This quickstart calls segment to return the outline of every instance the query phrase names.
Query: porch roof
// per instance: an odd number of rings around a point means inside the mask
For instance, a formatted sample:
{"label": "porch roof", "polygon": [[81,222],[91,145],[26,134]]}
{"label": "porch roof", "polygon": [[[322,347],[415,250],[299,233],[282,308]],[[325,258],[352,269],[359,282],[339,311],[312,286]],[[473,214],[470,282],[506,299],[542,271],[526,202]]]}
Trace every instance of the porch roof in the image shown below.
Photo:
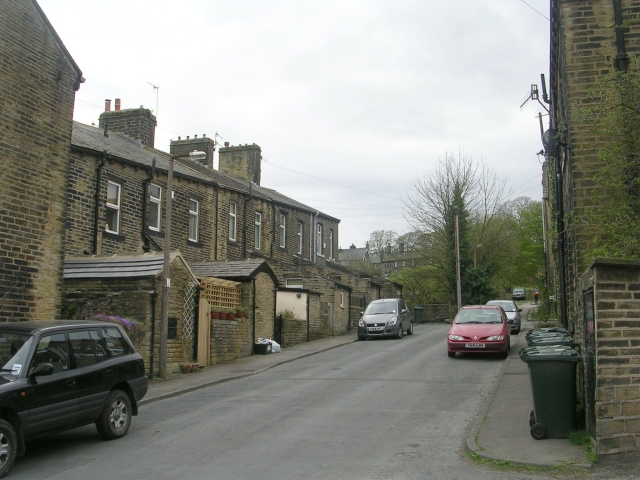
{"label": "porch roof", "polygon": [[265,260],[257,259],[246,259],[248,260],[224,261],[213,261],[193,263],[188,264],[191,270],[196,276],[203,278],[212,277],[230,280],[243,281],[254,279],[260,273],[265,273],[269,275],[276,286],[279,284],[277,278],[271,268]]}

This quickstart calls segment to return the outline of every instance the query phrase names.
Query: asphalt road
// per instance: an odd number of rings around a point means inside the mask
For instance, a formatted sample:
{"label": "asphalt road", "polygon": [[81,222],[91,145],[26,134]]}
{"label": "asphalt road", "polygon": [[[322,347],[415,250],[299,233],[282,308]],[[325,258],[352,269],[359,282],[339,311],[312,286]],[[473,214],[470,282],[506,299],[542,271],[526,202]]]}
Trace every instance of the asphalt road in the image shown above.
{"label": "asphalt road", "polygon": [[92,426],[29,443],[27,455],[18,458],[8,477],[14,479],[244,479],[481,479],[534,478],[526,476],[485,471],[465,460],[460,453],[466,434],[502,363],[500,358],[478,355],[447,358],[444,338],[449,325],[416,325],[415,335],[398,340],[373,340],[358,342],[279,366],[258,375],[217,385],[173,398],[142,406],[126,438],[110,442],[102,441]]}

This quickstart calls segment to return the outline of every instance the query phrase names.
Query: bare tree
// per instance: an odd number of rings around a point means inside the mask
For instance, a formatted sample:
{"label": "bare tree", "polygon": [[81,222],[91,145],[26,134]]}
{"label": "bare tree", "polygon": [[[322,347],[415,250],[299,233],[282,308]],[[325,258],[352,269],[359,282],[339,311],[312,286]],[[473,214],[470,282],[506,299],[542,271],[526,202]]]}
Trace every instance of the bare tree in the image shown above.
{"label": "bare tree", "polygon": [[510,193],[507,189],[507,179],[500,177],[482,161],[476,162],[469,156],[460,153],[456,156],[448,152],[439,162],[432,172],[425,172],[412,181],[415,192],[404,201],[407,220],[414,230],[422,232],[424,238],[429,239],[428,248],[421,253],[431,265],[435,266],[442,276],[441,280],[450,285],[450,291],[455,293],[455,265],[454,208],[458,208],[460,227],[460,243],[463,271],[473,266],[474,250],[476,254],[480,251],[483,258],[494,258],[499,255],[501,246],[507,233],[505,224],[502,220],[506,215],[504,204]]}
{"label": "bare tree", "polygon": [[395,244],[398,235],[395,231],[391,230],[376,230],[370,234],[369,245],[369,251],[374,253],[381,252],[387,245],[391,245]]}

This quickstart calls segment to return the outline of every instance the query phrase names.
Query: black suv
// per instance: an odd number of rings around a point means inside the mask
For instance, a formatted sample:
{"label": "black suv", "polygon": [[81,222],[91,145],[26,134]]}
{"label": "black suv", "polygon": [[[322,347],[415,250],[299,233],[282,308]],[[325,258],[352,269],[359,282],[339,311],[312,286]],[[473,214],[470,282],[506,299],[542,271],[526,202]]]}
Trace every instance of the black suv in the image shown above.
{"label": "black suv", "polygon": [[143,359],[135,350],[123,329],[117,324],[89,321],[41,321],[35,322],[0,322],[0,461],[0,478],[9,471],[17,455],[25,453],[25,440],[93,423],[104,439],[115,439],[124,436],[129,428],[132,415],[137,415],[137,404],[147,392],[148,380],[145,374]]}

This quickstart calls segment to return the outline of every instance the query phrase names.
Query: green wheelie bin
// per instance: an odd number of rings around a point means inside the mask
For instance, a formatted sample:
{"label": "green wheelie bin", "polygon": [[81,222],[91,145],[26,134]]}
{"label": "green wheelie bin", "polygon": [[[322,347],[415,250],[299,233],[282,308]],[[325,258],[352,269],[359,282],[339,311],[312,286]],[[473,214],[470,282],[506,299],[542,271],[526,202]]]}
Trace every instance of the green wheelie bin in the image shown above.
{"label": "green wheelie bin", "polygon": [[529,420],[531,436],[537,440],[548,438],[567,438],[575,426],[576,400],[576,365],[581,359],[581,355],[568,345],[548,345],[546,346],[532,346],[521,349],[519,353],[521,360],[528,364],[534,407]]}
{"label": "green wheelie bin", "polygon": [[414,323],[419,324],[423,323],[423,312],[424,308],[419,306],[415,306],[414,309]]}

